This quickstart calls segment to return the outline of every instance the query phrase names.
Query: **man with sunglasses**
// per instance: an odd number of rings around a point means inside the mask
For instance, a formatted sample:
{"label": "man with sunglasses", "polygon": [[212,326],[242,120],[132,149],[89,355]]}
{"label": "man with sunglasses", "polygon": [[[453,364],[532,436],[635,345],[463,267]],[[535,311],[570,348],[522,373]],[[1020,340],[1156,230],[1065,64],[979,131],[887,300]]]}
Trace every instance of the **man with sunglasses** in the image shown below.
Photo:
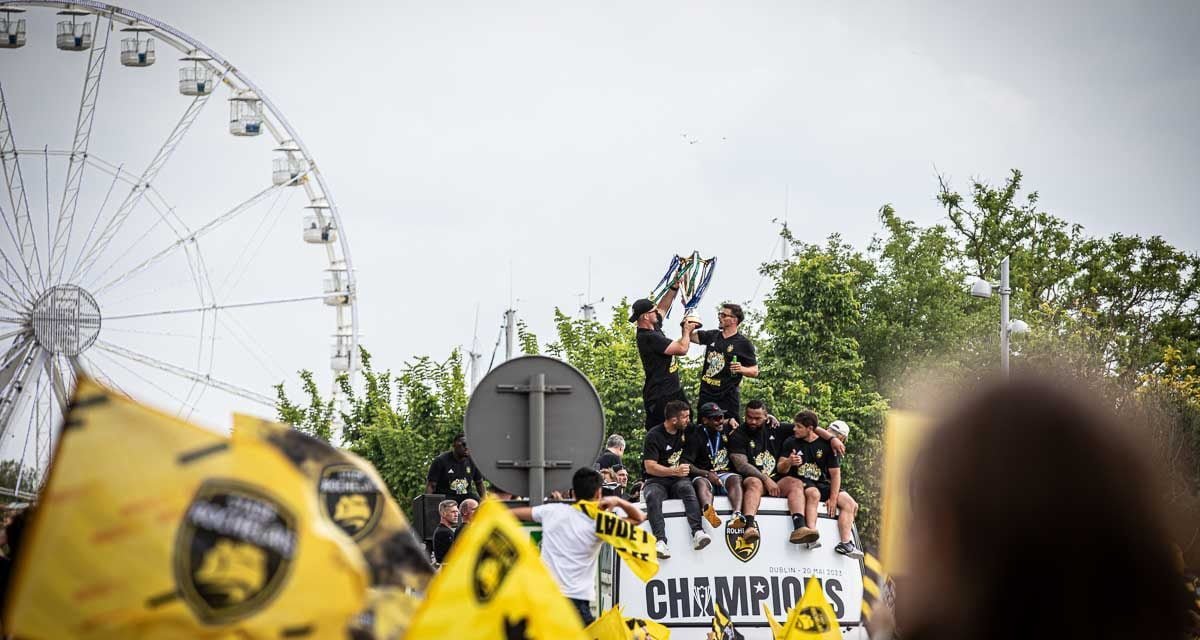
{"label": "man with sunglasses", "polygon": [[645,376],[642,394],[646,416],[645,427],[649,429],[665,422],[664,409],[668,402],[680,401],[686,404],[687,399],[682,389],[678,374],[678,364],[674,357],[686,355],[691,343],[694,323],[684,322],[680,338],[673,341],[662,332],[662,322],[678,291],[678,285],[671,288],[656,306],[650,299],[639,299],[633,303],[630,321],[636,323],[637,329],[636,341]]}
{"label": "man with sunglasses", "polygon": [[754,345],[738,329],[745,316],[740,305],[725,302],[718,314],[718,329],[695,331],[691,333],[691,342],[706,346],[700,383],[698,402],[700,406],[712,402],[721,407],[727,419],[737,419],[740,415],[740,401],[739,386],[743,377],[757,378],[759,373]]}

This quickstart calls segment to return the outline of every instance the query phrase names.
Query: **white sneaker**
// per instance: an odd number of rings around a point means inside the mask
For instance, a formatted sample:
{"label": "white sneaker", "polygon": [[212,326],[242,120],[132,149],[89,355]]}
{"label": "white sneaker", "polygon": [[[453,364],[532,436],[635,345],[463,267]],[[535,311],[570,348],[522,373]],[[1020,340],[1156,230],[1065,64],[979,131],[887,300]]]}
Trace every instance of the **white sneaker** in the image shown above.
{"label": "white sneaker", "polygon": [[665,541],[661,539],[657,541],[656,547],[656,551],[658,558],[662,559],[666,559],[671,557],[670,551]]}
{"label": "white sneaker", "polygon": [[693,548],[696,550],[700,550],[706,547],[711,541],[710,536],[701,530],[697,530],[693,535]]}

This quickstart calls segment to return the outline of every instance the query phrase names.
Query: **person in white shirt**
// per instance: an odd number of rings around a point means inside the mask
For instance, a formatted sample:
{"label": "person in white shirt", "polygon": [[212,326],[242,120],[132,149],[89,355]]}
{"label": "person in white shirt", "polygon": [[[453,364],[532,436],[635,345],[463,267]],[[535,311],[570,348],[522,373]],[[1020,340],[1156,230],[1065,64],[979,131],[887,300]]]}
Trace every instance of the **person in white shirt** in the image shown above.
{"label": "person in white shirt", "polygon": [[[595,620],[590,607],[595,598],[595,581],[599,551],[603,542],[595,533],[595,521],[571,505],[564,503],[552,503],[533,507],[516,507],[511,511],[518,519],[542,523],[541,556],[562,592],[575,606],[585,627]],[[588,467],[577,469],[573,477],[574,494],[578,500],[598,501],[599,509],[606,511],[619,507],[625,514],[625,519],[634,524],[641,523],[645,518],[645,514],[627,501],[615,496],[601,497],[602,480],[598,471]]]}

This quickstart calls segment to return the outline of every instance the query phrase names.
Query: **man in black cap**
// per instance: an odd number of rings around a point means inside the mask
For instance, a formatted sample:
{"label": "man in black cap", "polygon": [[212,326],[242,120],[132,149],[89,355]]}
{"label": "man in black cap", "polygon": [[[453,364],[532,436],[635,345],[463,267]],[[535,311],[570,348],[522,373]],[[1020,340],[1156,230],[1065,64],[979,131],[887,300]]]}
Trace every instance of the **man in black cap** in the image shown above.
{"label": "man in black cap", "polygon": [[677,294],[678,286],[671,288],[657,306],[650,299],[640,299],[634,302],[630,321],[637,324],[637,345],[645,376],[643,399],[646,416],[645,425],[648,429],[664,422],[664,408],[668,402],[675,401],[688,402],[681,386],[677,371],[679,367],[674,357],[686,355],[691,343],[691,334],[695,327],[694,323],[684,321],[681,338],[673,341],[662,332],[662,320]]}

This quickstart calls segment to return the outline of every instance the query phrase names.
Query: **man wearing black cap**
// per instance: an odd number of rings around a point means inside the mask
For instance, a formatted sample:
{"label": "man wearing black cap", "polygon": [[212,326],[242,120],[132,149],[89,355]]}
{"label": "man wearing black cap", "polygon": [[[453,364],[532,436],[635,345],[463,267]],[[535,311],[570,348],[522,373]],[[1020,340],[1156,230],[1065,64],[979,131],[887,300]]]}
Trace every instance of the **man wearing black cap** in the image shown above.
{"label": "man wearing black cap", "polygon": [[637,324],[637,344],[645,376],[643,399],[646,415],[645,426],[649,428],[665,422],[664,408],[668,402],[676,400],[687,403],[687,398],[683,392],[677,372],[678,366],[674,357],[686,355],[690,346],[694,323],[684,322],[681,337],[673,341],[662,332],[662,321],[678,290],[677,286],[670,289],[657,306],[650,299],[640,299],[634,302],[630,321]]}

